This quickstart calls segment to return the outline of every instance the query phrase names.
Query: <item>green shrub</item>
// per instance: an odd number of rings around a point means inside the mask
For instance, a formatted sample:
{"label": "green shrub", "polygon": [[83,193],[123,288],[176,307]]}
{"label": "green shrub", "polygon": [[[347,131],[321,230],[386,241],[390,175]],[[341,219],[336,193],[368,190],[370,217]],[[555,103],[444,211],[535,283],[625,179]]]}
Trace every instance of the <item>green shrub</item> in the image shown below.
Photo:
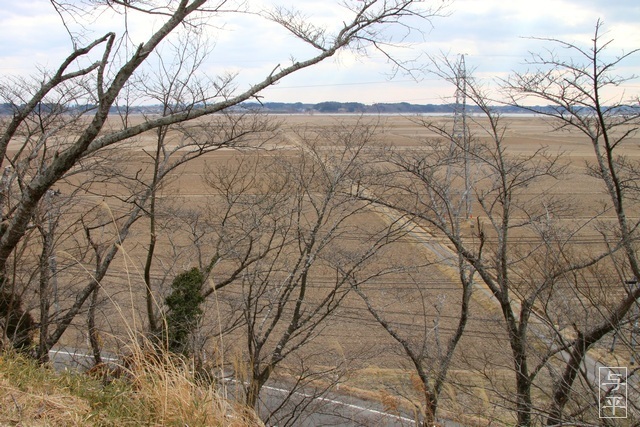
{"label": "green shrub", "polygon": [[176,353],[187,354],[190,352],[189,345],[189,338],[196,327],[202,313],[201,305],[204,300],[201,291],[204,280],[204,276],[199,269],[194,267],[190,270],[182,273],[175,277],[171,286],[172,291],[166,298],[167,311],[166,316],[167,341],[169,350]]}

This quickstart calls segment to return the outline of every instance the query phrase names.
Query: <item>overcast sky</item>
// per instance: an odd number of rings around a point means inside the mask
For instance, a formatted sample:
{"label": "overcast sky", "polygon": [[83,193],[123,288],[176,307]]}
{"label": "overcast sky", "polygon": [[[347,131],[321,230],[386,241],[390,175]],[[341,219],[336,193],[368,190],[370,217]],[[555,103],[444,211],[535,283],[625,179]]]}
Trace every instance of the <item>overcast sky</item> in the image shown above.
{"label": "overcast sky", "polygon": [[[541,51],[541,43],[528,37],[548,37],[588,46],[598,18],[604,22],[605,40],[614,39],[608,52],[612,56],[640,47],[640,0],[454,0],[447,10],[447,16],[433,18],[430,22],[411,22],[421,27],[422,35],[415,33],[392,53],[402,60],[446,52],[451,55],[466,54],[467,69],[473,69],[476,76],[489,82],[496,77],[504,77],[512,70],[522,68],[529,51]],[[263,93],[265,101],[311,102],[330,101],[440,103],[453,93],[453,89],[431,75],[419,75],[418,82],[400,73],[390,80],[388,76],[392,69],[382,56],[373,52],[367,58],[345,52],[319,65],[287,78],[275,87]],[[209,76],[225,72],[238,73],[238,88],[242,89],[268,74],[279,63],[286,63],[292,54],[300,61],[309,51],[276,26],[254,18],[236,17],[210,22],[219,28],[211,31],[211,42],[215,47],[203,69]],[[0,75],[33,75],[39,67],[54,68],[70,50],[71,43],[60,18],[47,0],[0,0],[0,27],[3,32],[0,43]],[[334,0],[250,0],[249,4],[270,2],[300,7],[318,24],[336,25],[341,23],[345,13]],[[131,20],[132,38],[139,37],[141,41],[153,28],[148,18],[139,21]],[[640,74],[640,54],[636,54],[617,70],[621,74]],[[90,28],[98,33],[109,30],[113,19],[105,14],[95,19]],[[625,88],[628,95],[640,93],[640,80],[636,79]],[[442,0],[428,0],[424,3],[440,4]]]}

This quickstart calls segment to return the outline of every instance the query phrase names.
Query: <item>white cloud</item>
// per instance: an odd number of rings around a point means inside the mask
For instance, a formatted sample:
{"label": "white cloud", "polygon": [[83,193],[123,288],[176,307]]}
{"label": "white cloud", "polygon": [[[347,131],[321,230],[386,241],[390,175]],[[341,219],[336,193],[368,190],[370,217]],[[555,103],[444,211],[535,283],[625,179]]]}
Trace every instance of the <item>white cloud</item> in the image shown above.
{"label": "white cloud", "polygon": [[[541,50],[541,43],[526,36],[556,38],[582,44],[590,42],[597,18],[603,20],[607,38],[615,39],[611,47],[611,55],[640,47],[640,3],[636,0],[537,0],[533,6],[531,0],[456,0],[451,7],[451,15],[428,22],[420,22],[424,35],[417,34],[398,47],[392,47],[389,51],[402,60],[414,59],[424,53],[435,55],[441,52],[468,54],[467,63],[481,76],[503,76],[510,70],[521,67],[529,52]],[[427,80],[422,84],[408,83],[405,76],[398,76],[402,83],[390,83],[385,80],[392,67],[383,56],[372,51],[371,56],[363,57],[349,51],[345,51],[310,70],[305,70],[288,78],[265,95],[278,100],[300,101],[330,99],[368,102],[389,100],[432,99],[424,102],[437,102],[438,97],[451,91],[446,86]],[[278,63],[285,64],[293,58],[300,61],[312,54],[314,50],[277,25],[255,16],[224,14],[211,20],[210,36],[215,43],[215,49],[205,69],[208,74],[231,71],[240,73],[238,83],[241,88],[267,75]],[[0,74],[33,73],[37,64],[54,67],[69,53],[71,44],[67,32],[47,0],[0,1],[0,23],[3,29],[3,42],[0,46]],[[335,28],[348,19],[339,1],[299,0],[252,0],[249,4],[262,8],[277,4],[294,5],[317,24]],[[129,36],[134,43],[147,38],[160,23],[132,14],[128,21]],[[124,30],[122,18],[104,14],[95,19],[89,29],[99,36],[115,27],[121,36]],[[640,58],[632,58],[618,71],[640,74]],[[440,0],[432,0],[434,4],[440,4]]]}

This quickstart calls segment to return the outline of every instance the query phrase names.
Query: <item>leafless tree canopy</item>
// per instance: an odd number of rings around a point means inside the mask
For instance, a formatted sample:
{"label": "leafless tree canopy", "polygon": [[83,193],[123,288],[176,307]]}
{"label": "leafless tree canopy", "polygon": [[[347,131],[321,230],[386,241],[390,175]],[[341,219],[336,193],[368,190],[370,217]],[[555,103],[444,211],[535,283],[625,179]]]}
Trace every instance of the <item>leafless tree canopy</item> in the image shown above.
{"label": "leafless tree canopy", "polygon": [[[258,140],[268,140],[269,127],[261,118],[245,114],[229,114],[229,109],[255,97],[264,89],[297,71],[314,65],[332,56],[341,49],[353,49],[364,53],[370,48],[385,50],[386,43],[396,43],[393,33],[382,30],[397,26],[408,30],[407,18],[427,19],[440,9],[417,1],[384,1],[348,2],[344,21],[336,28],[321,28],[292,8],[253,10],[246,2],[197,0],[164,2],[144,1],[122,1],[50,2],[68,31],[72,44],[72,51],[55,70],[46,70],[32,80],[18,77],[3,82],[1,88],[2,100],[11,106],[14,115],[3,120],[0,153],[5,173],[3,183],[3,226],[0,241],[0,269],[3,273],[2,289],[15,306],[28,285],[12,280],[20,249],[32,235],[33,221],[44,204],[46,210],[48,192],[81,171],[96,173],[96,181],[72,183],[80,191],[94,191],[97,179],[105,185],[116,180],[125,184],[132,193],[118,195],[131,209],[121,215],[116,240],[124,242],[132,224],[144,216],[154,218],[156,194],[162,183],[180,165],[218,148],[245,145],[259,145]],[[272,71],[245,88],[235,88],[234,75],[206,76],[199,69],[213,47],[207,39],[209,29],[224,25],[226,17],[239,14],[271,21],[298,40],[313,47],[307,57],[294,59],[274,66]],[[102,245],[94,238],[97,225],[84,222],[86,244],[94,248],[95,272],[71,306],[58,313],[55,330],[49,332],[41,352],[55,344],[95,290],[118,251],[119,244]],[[150,151],[149,178],[107,168],[115,149],[149,131],[158,132],[154,151]],[[142,120],[132,120],[128,107],[140,101],[163,104],[162,114],[145,116]],[[135,40],[129,25],[141,16],[153,21],[156,29],[142,42]],[[94,25],[109,18],[114,30],[95,37]],[[165,133],[171,128],[181,133],[180,140],[167,142]],[[51,245],[43,227],[44,248]],[[153,330],[155,314],[149,309],[149,318]],[[153,240],[149,252],[149,263],[153,257]],[[43,251],[41,258],[46,259],[50,248]]]}

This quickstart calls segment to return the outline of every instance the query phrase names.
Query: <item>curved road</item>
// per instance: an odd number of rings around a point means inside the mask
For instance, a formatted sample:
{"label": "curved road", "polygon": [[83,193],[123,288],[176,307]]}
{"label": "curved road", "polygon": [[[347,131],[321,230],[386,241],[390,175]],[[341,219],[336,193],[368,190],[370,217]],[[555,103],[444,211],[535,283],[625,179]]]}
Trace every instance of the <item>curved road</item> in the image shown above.
{"label": "curved road", "polygon": [[[265,385],[261,394],[261,410],[270,412],[279,407],[287,395],[292,394],[284,408],[304,408],[293,425],[307,427],[323,426],[346,427],[412,427],[416,425],[412,414],[404,413],[389,413],[378,403],[343,394],[331,393],[319,396],[301,391],[291,393],[285,386]],[[69,368],[82,370],[90,368],[93,364],[93,357],[88,351],[70,348],[59,348],[50,351],[50,359],[53,366],[57,369]],[[118,359],[112,354],[105,353],[101,356],[106,363],[117,363]],[[463,427],[459,424],[448,421],[439,421],[445,427]],[[269,426],[278,427],[278,423],[270,423]]]}

